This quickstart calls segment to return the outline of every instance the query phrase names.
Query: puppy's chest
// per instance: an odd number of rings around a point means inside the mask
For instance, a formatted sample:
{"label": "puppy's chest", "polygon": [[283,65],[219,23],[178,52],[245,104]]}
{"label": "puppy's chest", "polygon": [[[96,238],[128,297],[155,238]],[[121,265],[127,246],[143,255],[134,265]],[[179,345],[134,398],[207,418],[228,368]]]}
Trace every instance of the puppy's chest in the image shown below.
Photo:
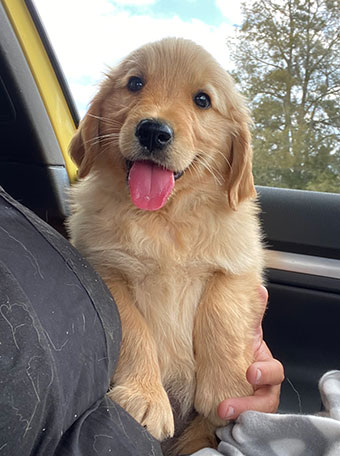
{"label": "puppy's chest", "polygon": [[207,282],[212,273],[211,268],[205,265],[190,263],[184,265],[179,263],[168,261],[168,265],[164,259],[161,264],[156,262],[146,262],[142,275],[130,277],[131,290],[134,296],[135,302],[138,307],[147,319],[150,321],[155,317],[158,321],[161,318],[165,318],[179,322],[183,319],[185,314],[194,314],[196,310]]}
{"label": "puppy's chest", "polygon": [[206,252],[207,248],[198,247],[200,237],[198,228],[194,226],[189,236],[188,229],[171,228],[171,225],[158,223],[154,232],[149,232],[149,226],[139,223],[134,226],[134,231],[121,247],[129,257],[130,268],[126,271],[135,303],[150,325],[159,326],[159,322],[165,322],[160,331],[165,332],[168,327],[172,332],[181,331],[183,326],[193,326],[188,320],[193,318],[200,301],[204,289],[210,276],[219,266],[213,254]]}
{"label": "puppy's chest", "polygon": [[[178,397],[177,384],[183,395],[186,390],[191,391],[194,380],[195,363],[193,349],[193,334],[195,315],[211,272],[193,266],[174,265],[152,270],[145,274],[143,280],[131,280],[131,291],[134,297],[135,303],[143,315],[153,335],[158,351],[159,365],[164,385],[170,388],[174,397]],[[185,392],[184,397],[189,396]]]}

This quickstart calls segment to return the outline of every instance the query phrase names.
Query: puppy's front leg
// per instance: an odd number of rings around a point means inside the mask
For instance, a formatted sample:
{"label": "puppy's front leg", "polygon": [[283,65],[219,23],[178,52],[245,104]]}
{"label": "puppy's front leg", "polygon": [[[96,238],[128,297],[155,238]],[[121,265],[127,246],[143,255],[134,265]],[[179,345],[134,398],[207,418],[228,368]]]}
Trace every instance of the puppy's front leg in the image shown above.
{"label": "puppy's front leg", "polygon": [[252,345],[255,329],[260,320],[263,308],[258,291],[261,280],[260,274],[256,273],[240,276],[231,275],[221,272],[216,272],[209,282],[204,293],[196,315],[194,329],[194,343],[196,363],[197,387],[195,397],[195,409],[217,427],[226,424],[217,416],[217,408],[219,403],[226,398],[251,395],[253,391],[246,379],[246,371],[253,359]]}
{"label": "puppy's front leg", "polygon": [[142,315],[133,303],[127,284],[120,280],[107,282],[110,290],[116,301],[120,314],[122,326],[122,343],[119,361],[114,375],[112,388],[109,392],[109,397],[118,403],[139,422],[158,440],[162,440],[173,435],[174,431],[174,421],[172,411],[168,397],[162,385],[156,346],[151,333]]}

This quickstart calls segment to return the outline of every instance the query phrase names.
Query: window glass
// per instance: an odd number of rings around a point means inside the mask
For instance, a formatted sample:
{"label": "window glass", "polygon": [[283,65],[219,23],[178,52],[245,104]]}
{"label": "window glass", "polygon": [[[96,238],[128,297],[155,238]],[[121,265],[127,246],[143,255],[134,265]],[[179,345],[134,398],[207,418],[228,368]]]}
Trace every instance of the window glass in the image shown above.
{"label": "window glass", "polygon": [[245,1],[205,0],[59,0],[34,0],[67,79],[81,116],[86,112],[87,106],[107,68],[114,65],[131,51],[142,44],[168,36],[180,36],[191,39],[204,46],[233,75],[241,92],[247,97],[253,120],[254,172],[255,184],[291,188],[335,192],[340,192],[340,7],[339,0],[251,0]]}
{"label": "window glass", "polygon": [[253,141],[256,158],[254,162],[254,172],[257,183],[264,185],[340,193],[340,2],[336,0],[258,0],[244,4],[242,22],[231,42],[232,58],[234,65],[233,74],[249,101],[254,121]]}
{"label": "window glass", "polygon": [[223,0],[177,0],[173,1],[161,0],[35,0],[34,3],[40,15],[67,79],[81,116],[85,113],[88,102],[96,90],[97,83],[101,80],[108,67],[112,66],[142,44],[169,36],[177,36],[191,39],[203,46],[227,69],[229,65],[227,39],[234,31],[233,24],[240,23],[240,5],[238,1],[228,3]]}

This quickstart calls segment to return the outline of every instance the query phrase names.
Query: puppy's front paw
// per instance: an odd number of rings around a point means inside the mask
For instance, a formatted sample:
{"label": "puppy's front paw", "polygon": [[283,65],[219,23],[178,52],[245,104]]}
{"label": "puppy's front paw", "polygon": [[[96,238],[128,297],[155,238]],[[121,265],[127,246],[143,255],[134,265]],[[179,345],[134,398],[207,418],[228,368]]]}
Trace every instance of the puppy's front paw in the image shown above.
{"label": "puppy's front paw", "polygon": [[253,388],[247,381],[244,375],[244,380],[241,375],[233,381],[230,374],[230,376],[225,378],[216,376],[215,378],[211,377],[208,381],[202,381],[197,383],[195,402],[195,407],[198,412],[205,417],[217,427],[226,425],[226,421],[219,418],[217,411],[219,403],[226,399],[233,397],[241,397],[253,395]]}
{"label": "puppy's front paw", "polygon": [[161,385],[155,385],[147,387],[139,383],[132,382],[128,384],[114,386],[108,393],[109,397],[120,405],[134,418],[152,434],[156,439],[160,441],[173,436],[174,432],[174,419],[170,403],[167,395],[164,389]]}

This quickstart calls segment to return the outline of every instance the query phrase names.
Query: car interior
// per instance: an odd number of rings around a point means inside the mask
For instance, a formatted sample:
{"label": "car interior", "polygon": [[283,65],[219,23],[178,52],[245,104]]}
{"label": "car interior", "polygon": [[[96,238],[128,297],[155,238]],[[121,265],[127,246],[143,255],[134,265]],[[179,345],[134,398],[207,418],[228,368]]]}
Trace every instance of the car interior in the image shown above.
{"label": "car interior", "polygon": [[[320,396],[318,390],[318,379],[328,370],[339,369],[340,349],[340,260],[340,194],[323,193],[257,186],[265,244],[268,252],[268,268],[266,274],[266,284],[269,291],[269,304],[263,323],[265,340],[275,356],[283,363],[286,377],[282,389],[280,412],[313,413],[320,411]],[[0,184],[9,194],[65,235],[63,225],[67,212],[67,190],[70,184],[64,157],[32,72],[4,7],[0,2]],[[78,121],[78,116],[71,97],[56,58],[31,3],[27,2],[33,15],[33,19],[49,55],[76,125]]]}

